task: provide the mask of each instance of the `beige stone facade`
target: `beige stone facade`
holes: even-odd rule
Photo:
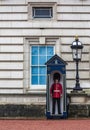
[[[80,83],[83,88],[90,88],[90,0],[0,0],[0,91],[1,97],[0,102],[3,103],[23,103],[34,102],[36,103],[36,94],[38,98],[37,101],[38,102],[42,101],[41,95],[46,93],[46,88],[45,86],[42,90],[41,87],[37,89],[35,89],[30,86],[30,70],[29,66],[30,60],[29,55],[30,51],[29,47],[32,45],[54,45],[55,47],[55,53],[57,54],[68,63],[67,68],[66,81],[67,85],[67,89],[69,88],[73,88],[75,84],[75,62],[73,62],[71,49],[70,47],[72,43],[74,40],[75,35],[79,35],[79,39],[83,44],[84,46],[83,51],[82,60],[79,65]],[[49,6],[53,7],[53,18],[49,19],[34,19],[32,16],[32,7],[38,7],[36,6],[40,7],[44,7],[42,6],[49,7]],[[17,95],[21,94],[24,95],[24,96],[19,97],[18,96],[13,98],[13,94]],[[25,96],[25,94],[29,94],[29,98]],[[43,100],[44,104],[45,102],[45,97]],[[11,94],[10,98],[9,99],[9,94]],[[6,94],[8,94],[8,98],[7,96]],[[34,96],[31,95],[35,95],[34,99]],[[31,96],[31,101],[30,99]]]

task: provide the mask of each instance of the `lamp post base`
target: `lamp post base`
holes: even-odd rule
[[[85,94],[85,90],[84,92],[82,88],[78,89],[74,88],[73,89],[71,92],[71,93],[76,94]]]
[[[79,87],[75,87],[74,89],[73,87],[73,90],[80,91],[84,90],[83,89]]]
[[[74,90],[78,91],[82,91],[82,88],[80,87],[79,78],[77,78],[75,86],[73,89]]]

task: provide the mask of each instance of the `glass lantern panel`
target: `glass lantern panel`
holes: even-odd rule
[[[81,59],[82,51],[82,49],[78,49],[78,59]]]
[[[75,61],[77,58],[77,53],[76,49],[71,50],[74,52],[72,52],[73,58]]]
[[[83,49],[73,49],[73,59],[76,60],[81,60],[82,50]]]

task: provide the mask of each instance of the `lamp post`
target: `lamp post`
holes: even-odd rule
[[[78,70],[79,66],[78,68],[79,62],[80,61],[81,61],[82,56],[82,52],[83,46],[81,42],[79,40],[77,35],[75,38],[75,41],[73,41],[71,46],[73,59],[76,63],[76,83],[74,88],[72,89],[78,91],[78,90],[82,90],[81,86],[80,88],[79,78],[79,74]]]

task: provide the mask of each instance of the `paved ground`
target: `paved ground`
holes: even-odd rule
[[[71,120],[72,119],[64,120],[47,120],[43,119],[45,120],[0,120],[0,130],[90,130],[90,119],[85,119]]]

